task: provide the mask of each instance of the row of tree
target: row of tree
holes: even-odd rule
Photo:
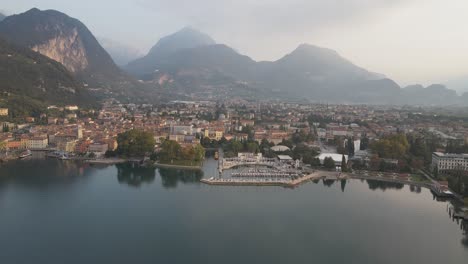
[[[118,142],[117,155],[125,157],[142,157],[153,153],[156,142],[152,133],[135,129],[134,129],[121,133],[117,137],[117,144]]]
[[[177,160],[180,161],[192,161],[199,162],[203,160],[205,156],[205,149],[199,144],[194,145],[190,145],[183,147],[175,141],[171,140],[164,140],[159,148],[161,148],[157,156],[158,159],[163,162],[172,162]]]

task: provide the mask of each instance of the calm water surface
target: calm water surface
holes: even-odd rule
[[[468,237],[461,228],[461,224],[451,219],[447,211],[448,203],[435,201],[430,191],[396,184],[351,180],[344,182],[311,182],[294,189],[278,187],[219,187],[200,184],[199,179],[213,176],[216,171],[215,161],[208,161],[204,171],[200,173],[174,170],[134,169],[127,166],[94,166],[54,160],[26,160],[0,165],[0,263],[197,263],[459,263],[468,263]]]

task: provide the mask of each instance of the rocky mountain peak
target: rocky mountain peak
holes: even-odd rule
[[[115,64],[107,52],[105,51],[85,25],[78,20],[58,11],[52,10],[41,11],[35,7],[26,12],[19,14],[10,16],[0,23],[0,35],[11,42],[22,46],[27,47],[63,64],[67,69],[80,79],[92,85],[100,85],[110,80],[114,80],[121,75],[121,71]]]

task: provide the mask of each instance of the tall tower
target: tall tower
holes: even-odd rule
[[[77,131],[76,137],[77,135],[77,139],[79,139],[83,138],[83,130],[81,126],[82,125],[78,125],[76,131],[77,129],[76,133]]]

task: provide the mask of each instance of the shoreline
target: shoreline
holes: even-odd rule
[[[159,163],[155,162],[157,163],[154,163],[154,166],[158,168],[174,168],[178,169],[195,170],[202,170],[203,166],[201,165],[196,166],[180,165],[169,164]]]
[[[83,161],[90,164],[97,164],[112,165],[124,163],[128,162],[131,160],[121,159],[88,159]]]

